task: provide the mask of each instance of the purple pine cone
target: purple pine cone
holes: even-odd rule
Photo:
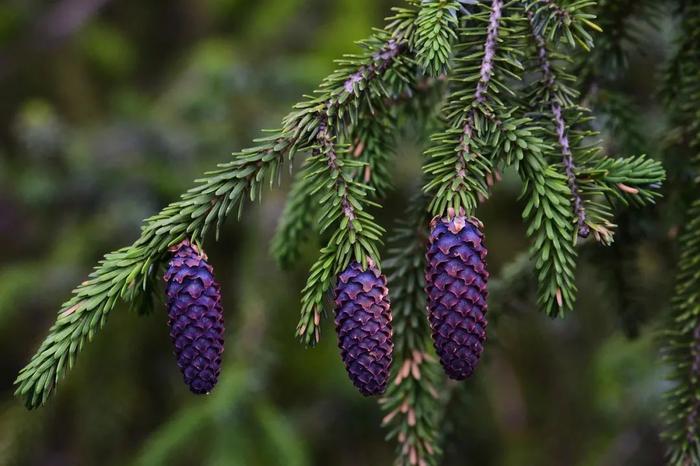
[[[219,376],[224,342],[223,337],[224,330],[220,288],[213,275],[213,269],[207,262],[207,256],[196,247],[186,240],[171,249],[173,256],[165,273],[167,304],[171,340],[174,345],[174,352],[185,382],[193,393],[200,394],[209,393],[215,385]]]
[[[393,346],[392,339],[391,314],[386,277],[382,275],[373,263],[369,264],[367,270],[363,270],[361,264],[353,262],[339,275],[335,293],[335,305],[336,313],[335,322],[341,356],[349,376],[353,383],[364,396],[381,395],[386,387],[392,361]]]
[[[478,219],[456,216],[451,212],[448,218],[435,218],[431,223],[431,227],[425,275],[428,313],[434,344],[441,363],[448,377],[457,380],[462,380],[472,375],[479,361],[486,338],[487,284],[489,275],[487,271],[485,261],[487,250],[483,242],[482,226]]]

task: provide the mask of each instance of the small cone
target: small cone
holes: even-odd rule
[[[385,276],[372,263],[365,271],[358,262],[353,262],[339,275],[335,293],[336,318],[335,322],[341,356],[349,376],[353,383],[364,396],[380,395],[385,391],[392,361],[393,344],[392,339],[391,315]]]
[[[426,282],[427,308],[434,344],[441,363],[448,377],[457,380],[462,380],[472,375],[479,361],[486,338],[487,284],[489,275],[487,271],[485,259],[487,254],[480,223],[477,219],[457,216],[452,212],[448,218],[435,218],[431,223],[431,231],[426,259]]]
[[[224,330],[220,288],[213,275],[213,270],[206,257],[196,246],[186,240],[172,248],[173,256],[165,274],[169,331],[178,365],[184,377],[185,382],[193,393],[200,394],[209,393],[217,382],[220,370],[224,341],[223,336]]]

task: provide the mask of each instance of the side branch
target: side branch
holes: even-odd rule
[[[700,463],[700,260],[700,200],[695,200],[688,213],[686,230],[679,240],[682,249],[680,254],[675,293],[672,302],[671,324],[666,337],[665,356],[671,369],[672,388],[667,391],[665,416],[667,424],[664,434],[669,444],[669,464],[681,466]]]
[[[486,96],[489,84],[494,71],[494,62],[496,54],[498,37],[500,25],[500,21],[502,17],[503,0],[493,0],[487,30],[487,35],[484,47],[484,55],[481,63],[480,72],[480,79],[478,83],[474,97],[477,103],[482,104],[486,100]]]
[[[559,41],[559,37],[566,40],[571,47],[575,47],[577,43],[586,51],[590,51],[594,45],[593,38],[587,29],[591,29],[602,33],[601,28],[592,21],[597,17],[585,11],[597,3],[593,0],[574,0],[563,6],[553,0],[526,0],[526,9],[531,19],[536,34]]]
[[[234,208],[240,217],[245,199],[253,201],[261,197],[263,187],[268,181],[271,186],[279,178],[281,166],[299,152],[313,151],[320,128],[325,121],[353,118],[359,108],[371,98],[382,99],[386,97],[383,85],[374,83],[387,70],[396,63],[397,59],[407,48],[407,42],[416,14],[413,10],[397,9],[386,31],[379,31],[369,40],[361,44],[369,51],[342,61],[342,69],[325,78],[314,96],[295,106],[293,111],[283,120],[282,128],[269,136],[255,141],[257,146],[241,151],[229,162],[220,164],[216,170],[208,173],[178,201],[169,205],[158,214],[146,220],[140,236],[132,245],[106,255],[87,280],[73,291],[73,297],[62,306],[57,319],[38,351],[16,379],[16,394],[25,398],[28,408],[37,407],[46,401],[65,372],[73,366],[80,350],[104,325],[109,314],[119,300],[134,303],[155,285],[157,266],[165,257],[168,247],[186,238],[199,244],[211,226],[219,227]]]
[[[458,212],[461,208],[471,213],[479,205],[479,199],[488,197],[487,177],[493,172],[493,154],[499,153],[506,143],[499,145],[498,141],[504,129],[516,133],[521,122],[512,121],[506,125],[498,118],[510,115],[499,96],[503,92],[511,93],[505,83],[498,80],[502,77],[517,77],[521,67],[508,44],[501,45],[499,41],[504,32],[510,39],[517,34],[516,28],[509,28],[506,22],[504,0],[494,0],[489,4],[479,3],[478,10],[471,14],[474,24],[466,27],[460,31],[460,42],[456,47],[458,51],[450,80],[450,96],[443,110],[446,122],[446,128],[432,136],[433,145],[425,152],[429,160],[423,168],[427,181],[423,191],[434,193],[428,209],[435,215],[443,215],[451,208]],[[524,141],[512,145],[514,133],[506,137],[510,149],[516,146],[523,150],[527,145]],[[518,14],[513,14],[508,20],[518,23]]]
[[[571,150],[566,121],[564,117],[561,103],[557,99],[555,91],[556,79],[549,59],[545,41],[541,34],[537,32],[534,21],[534,15],[531,11],[527,13],[530,21],[532,34],[537,48],[537,53],[542,73],[542,82],[549,91],[549,103],[556,131],[558,143],[560,147],[568,186],[571,192],[573,210],[577,218],[578,234],[581,238],[587,238],[590,234],[590,229],[587,223],[587,216],[583,201],[576,177],[576,168]]]
[[[484,45],[484,54],[480,66],[479,80],[474,95],[474,101],[478,104],[482,104],[486,102],[488,89],[494,70],[494,62],[496,55],[498,36],[502,15],[503,0],[494,0],[492,4],[490,13],[486,39]],[[470,152],[470,145],[473,137],[474,125],[474,109],[472,106],[467,112],[460,142],[460,165],[458,168],[458,177],[464,177],[464,165],[468,159]]]
[[[330,178],[335,180],[335,192],[340,200],[341,211],[347,221],[347,227],[350,231],[355,229],[354,224],[356,217],[354,208],[348,199],[348,184],[343,176],[341,169],[338,164],[338,158],[334,143],[334,138],[329,131],[327,119],[325,116],[320,125],[317,140],[320,146],[317,150],[317,155],[323,155],[327,161],[327,166]]]

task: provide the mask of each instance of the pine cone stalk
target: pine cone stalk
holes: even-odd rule
[[[360,263],[353,262],[339,275],[335,293],[335,322],[341,356],[351,381],[364,396],[380,395],[385,391],[391,367],[393,349],[390,305],[386,278],[371,261],[365,270]]]
[[[431,223],[431,231],[426,259],[426,270],[425,277],[428,315],[434,344],[441,363],[448,377],[457,380],[463,380],[472,375],[479,361],[486,339],[487,284],[489,276],[485,260],[487,252],[483,239],[482,224],[478,219],[466,217],[462,211],[457,216],[451,208],[447,218],[434,218]]]
[[[224,330],[220,288],[214,278],[212,266],[207,262],[207,256],[195,245],[186,240],[171,248],[173,255],[165,274],[168,317],[168,323],[177,363],[190,390],[196,394],[205,394],[210,392],[216,384],[219,376],[224,342],[223,336]]]

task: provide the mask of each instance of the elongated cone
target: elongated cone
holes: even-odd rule
[[[353,262],[339,275],[335,293],[335,322],[341,356],[349,376],[353,383],[363,395],[368,396],[382,394],[386,387],[392,361],[393,346],[392,339],[391,315],[385,276],[381,274],[374,264],[370,263],[365,271],[358,262]]]
[[[185,382],[193,393],[200,394],[209,393],[217,382],[220,371],[222,353],[224,348],[224,330],[220,288],[213,275],[213,269],[207,262],[207,256],[195,246],[186,240],[171,249],[173,256],[164,277],[166,284],[167,305],[171,340],[174,345],[174,352]]]
[[[455,214],[451,211],[447,218],[434,217],[431,226],[425,276],[428,314],[435,348],[446,374],[453,379],[462,380],[472,375],[483,351],[486,335],[487,288],[488,274],[485,261],[487,250],[483,242],[482,225],[477,219]]]

